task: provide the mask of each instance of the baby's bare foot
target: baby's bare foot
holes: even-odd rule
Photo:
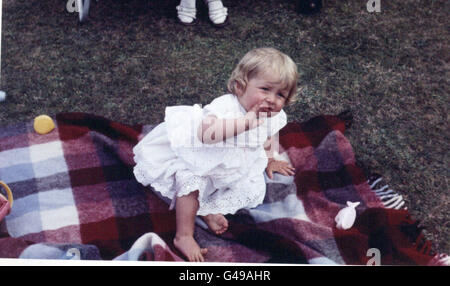
[[[208,226],[215,234],[219,235],[225,232],[228,228],[228,222],[226,218],[221,214],[208,214],[210,215],[202,216],[202,218]]]
[[[192,236],[186,236],[180,235],[182,236],[176,236],[174,239],[174,243],[175,247],[179,250],[187,257],[190,262],[204,262],[204,258],[203,255],[205,255],[208,249],[204,248],[200,248]]]

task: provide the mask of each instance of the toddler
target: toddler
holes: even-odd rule
[[[166,108],[164,122],[158,125],[145,136],[133,149],[135,162],[134,173],[137,180],[145,186],[150,185],[165,198],[170,201],[170,208],[176,210],[176,234],[174,240],[174,246],[191,261],[203,261],[207,249],[201,249],[193,237],[196,215],[200,216],[212,232],[219,235],[227,230],[228,222],[224,215],[233,214],[241,208],[254,208],[263,202],[266,190],[264,171],[272,179],[274,171],[289,176],[294,174],[294,169],[289,163],[275,160],[272,153],[276,147],[278,132],[287,123],[287,117],[282,108],[293,100],[297,89],[297,67],[290,57],[273,48],[259,48],[250,51],[243,57],[234,70],[228,82],[229,93],[218,97],[202,108],[198,105],[188,106],[171,106]]]

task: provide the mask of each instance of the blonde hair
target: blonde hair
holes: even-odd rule
[[[258,48],[249,51],[240,61],[233,71],[227,85],[229,91],[237,96],[237,88],[239,87],[244,90],[251,79],[257,76],[268,74],[277,76],[285,89],[289,91],[285,104],[288,104],[294,101],[297,93],[297,89],[298,75],[297,66],[289,56],[273,48]]]

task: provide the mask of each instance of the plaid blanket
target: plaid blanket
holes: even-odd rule
[[[143,187],[134,179],[132,171],[133,163],[132,147],[155,125],[126,125],[93,115],[81,113],[63,113],[55,117],[56,129],[45,135],[35,134],[31,122],[0,127],[0,179],[8,184],[13,192],[15,200],[11,213],[0,223],[0,258],[31,258],[184,261],[184,257],[174,248],[172,242],[175,232],[175,213],[149,188]],[[245,209],[227,217],[230,223],[229,230],[221,236],[214,235],[200,225],[196,226],[195,237],[201,247],[207,247],[206,261],[217,262],[342,264],[364,265],[375,261],[374,251],[378,251],[379,261],[384,265],[425,265],[434,257],[429,242],[424,240],[420,229],[407,211],[386,208],[380,198],[371,188],[361,169],[357,167],[351,145],[344,135],[347,121],[340,116],[318,116],[304,123],[292,122],[280,131],[281,152],[288,155],[296,170],[296,175],[290,179],[283,176],[267,181],[267,194],[263,204],[253,209]],[[358,202],[356,223],[350,230],[338,230],[334,218],[347,201]]]

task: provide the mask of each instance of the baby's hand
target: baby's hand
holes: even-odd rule
[[[255,128],[260,125],[264,123],[264,120],[259,118],[259,114],[258,114],[260,107],[262,104],[262,102],[260,102],[252,106],[248,111],[244,117],[244,118],[246,122],[246,129],[249,130]]]
[[[268,165],[266,168],[266,172],[269,178],[273,180],[273,172],[277,172],[283,175],[287,176],[291,176],[295,174],[295,168],[290,165],[290,164],[284,161],[278,161],[273,159],[269,159]]]

